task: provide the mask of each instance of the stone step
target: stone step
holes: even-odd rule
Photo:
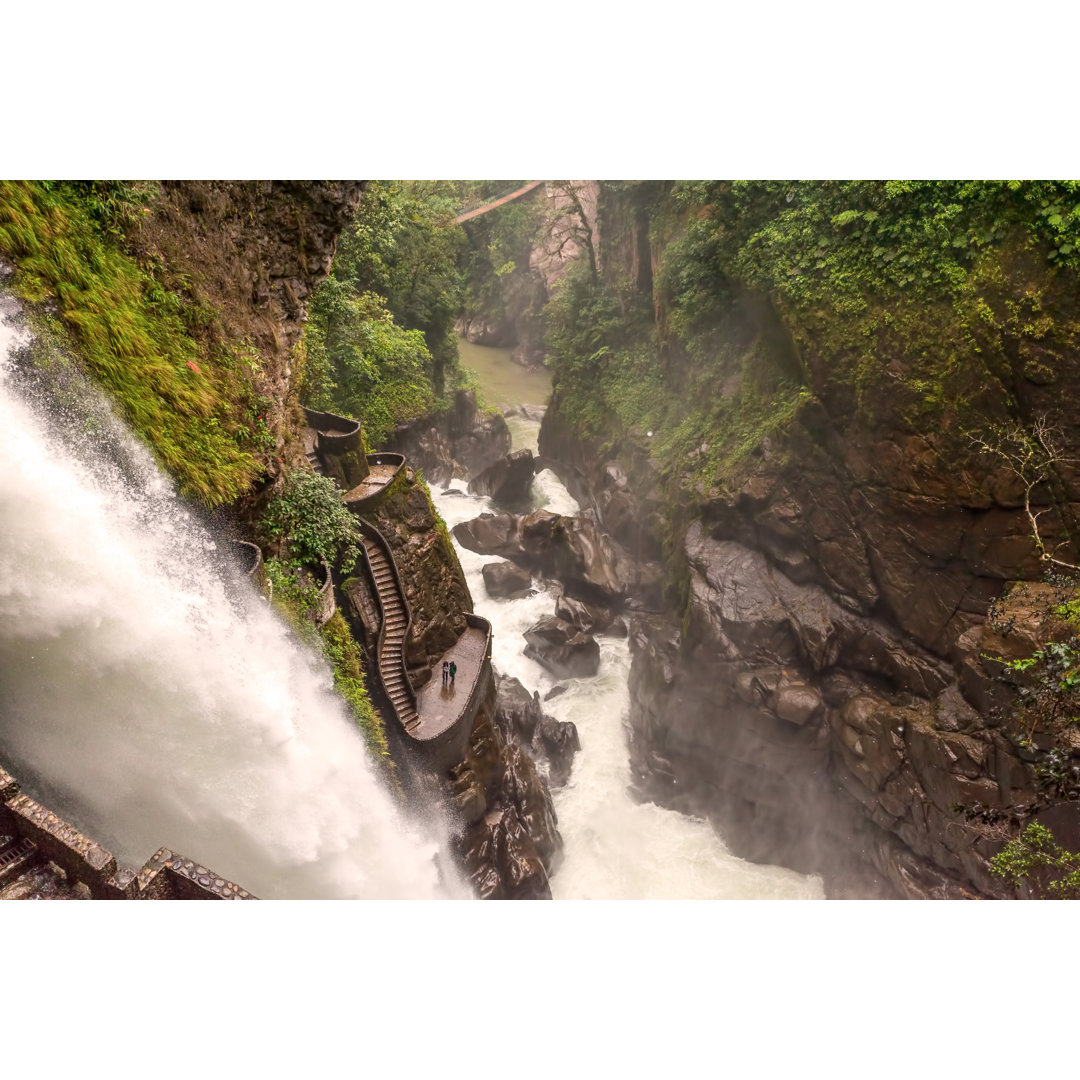
[[[0,850],[0,883],[11,880],[21,875],[28,865],[36,860],[37,848],[33,841],[28,838],[14,838]]]

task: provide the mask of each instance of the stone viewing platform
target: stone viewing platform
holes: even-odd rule
[[[362,482],[367,474],[368,468],[363,449],[363,435],[361,422],[346,417],[304,409],[307,425],[302,432],[305,452],[308,462],[316,473],[330,477],[341,487],[347,490]]]
[[[342,500],[357,519],[363,554],[362,565],[372,595],[361,603],[375,638],[372,670],[377,676],[382,699],[423,761],[437,772],[444,772],[464,757],[479,703],[491,683],[490,649],[491,629],[486,620],[467,613],[467,628],[444,656],[455,661],[459,669],[454,689],[442,692],[439,670],[419,694],[414,690],[406,664],[406,647],[412,619],[401,573],[389,544],[363,513],[374,509],[387,497],[407,470],[406,456],[393,451],[366,453],[362,478],[348,483],[352,460],[360,443],[359,424],[346,418],[305,410],[309,426],[305,431],[305,447],[314,470],[333,479],[343,491]]]
[[[344,494],[343,499],[351,512],[360,515],[374,509],[388,492],[405,467],[405,456],[400,454],[389,452],[367,454],[368,474],[360,483]]]
[[[398,479],[407,473],[407,459],[402,453],[383,451],[360,455],[363,445],[360,423],[347,418],[305,409],[307,424],[303,434],[306,456],[314,471],[333,479],[341,490],[343,502],[356,517],[363,555],[362,564],[371,595],[358,601],[374,638],[372,672],[377,675],[379,695],[422,760],[436,772],[444,772],[464,758],[478,707],[493,678],[490,663],[491,628],[487,621],[470,613],[465,616],[467,628],[438,662],[452,658],[458,667],[455,687],[442,690],[440,671],[417,694],[410,679],[406,663],[406,648],[412,621],[405,586],[391,548],[375,526],[362,515],[377,508],[397,486]]]
[[[257,899],[246,890],[194,861],[162,847],[137,871],[119,866],[113,854],[83,834],[66,821],[20,791],[19,782],[0,767],[0,899],[104,899],[123,900],[154,899]]]
[[[448,768],[463,759],[478,707],[493,676],[490,660],[492,634],[489,622],[478,616],[467,614],[468,627],[453,646],[443,654],[435,664],[431,680],[417,693],[416,702],[419,722],[410,733],[433,759],[446,763],[443,768]],[[457,669],[454,683],[444,687],[441,680],[441,665],[444,660],[455,662]]]

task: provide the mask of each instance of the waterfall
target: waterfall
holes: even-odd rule
[[[263,898],[424,898],[465,893],[442,863],[441,823],[409,821],[377,778],[362,737],[335,695],[328,667],[301,649],[247,582],[226,572],[223,549],[189,512],[147,454],[99,402],[89,409],[34,399],[17,358],[31,339],[13,315],[17,305],[0,297],[0,762],[18,777],[27,791],[115,853],[120,862],[136,869],[161,845],[193,858]]]

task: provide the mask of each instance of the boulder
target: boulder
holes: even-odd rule
[[[459,390],[455,397],[454,405],[448,417],[447,432],[451,444],[454,459],[462,465],[470,475],[476,475],[510,452],[512,439],[504,417],[499,413],[487,413],[479,409],[473,391]]]
[[[531,574],[511,562],[486,563],[481,570],[487,592],[491,597],[498,598],[516,599],[525,596],[531,587]]]
[[[422,469],[428,481],[433,484],[443,484],[456,475],[474,475],[484,470],[511,451],[511,435],[502,414],[479,411],[473,392],[462,390],[457,393],[452,408],[434,417],[428,416],[398,427],[381,448],[406,455],[411,466]]]
[[[497,676],[497,706],[496,721],[499,727],[507,736],[511,736],[527,744],[533,740],[537,725],[543,715],[537,694],[529,692],[519,680],[510,676]]]
[[[571,722],[558,720],[542,712],[538,693],[530,693],[516,678],[500,675],[497,684],[497,724],[504,733],[529,745],[534,755],[547,763],[548,783],[560,787],[569,780],[574,754],[581,748],[576,726]]]
[[[544,864],[536,845],[521,820],[515,807],[502,807],[489,812],[469,835],[469,842],[460,855],[469,881],[477,897],[481,899],[551,899],[550,886]]]
[[[534,473],[534,458],[531,450],[524,449],[506,455],[472,478],[468,485],[468,491],[472,494],[491,497],[496,504],[508,506],[520,506],[528,502],[531,484]]]
[[[556,598],[555,615],[559,618],[574,625],[578,630],[584,633],[598,632],[603,633],[610,627],[613,621],[612,613],[607,609],[585,603],[585,602],[563,595]]]
[[[561,582],[567,594],[594,604],[620,605],[635,571],[633,565],[587,514],[574,518],[539,510],[527,515],[485,514],[454,527],[453,534],[461,545],[477,553],[500,556],[530,570]]]
[[[527,644],[525,655],[535,660],[559,678],[572,677],[590,677],[597,673],[599,666],[600,649],[594,638],[580,632],[571,624],[554,616],[549,616],[539,621],[524,634]]]
[[[571,721],[560,721],[551,717],[543,715],[537,726],[535,739],[548,762],[548,778],[551,785],[561,787],[570,779],[574,755],[581,747],[580,740],[576,726]]]

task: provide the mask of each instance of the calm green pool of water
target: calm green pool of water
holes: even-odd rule
[[[514,405],[528,404],[545,405],[551,391],[551,376],[546,370],[531,371],[510,360],[511,350],[507,349],[475,345],[459,337],[459,351],[462,365],[475,372],[478,378],[482,397],[487,404],[499,409]]]

